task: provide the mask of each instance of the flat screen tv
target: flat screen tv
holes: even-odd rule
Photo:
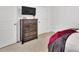
[[[36,8],[32,7],[30,7],[22,6],[22,15],[31,15],[35,16],[36,14]]]

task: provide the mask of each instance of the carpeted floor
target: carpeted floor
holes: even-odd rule
[[[54,33],[52,32],[48,32],[50,33],[45,33],[38,36],[38,39],[33,40],[25,43],[25,44],[22,45],[20,41],[20,43],[16,43],[3,48],[0,48],[0,52],[48,52],[48,43],[49,37]]]

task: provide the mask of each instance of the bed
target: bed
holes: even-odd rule
[[[69,36],[66,42],[65,51],[66,52],[79,52],[79,33],[73,33],[73,34]]]
[[[50,39],[49,39],[49,43],[48,43],[48,50],[49,52],[65,52],[65,51],[69,51],[68,46],[69,48],[72,48],[72,47],[69,47],[70,44],[69,44],[70,42],[73,42],[74,43],[73,41],[68,41],[68,40],[73,39],[74,40],[74,38],[73,37],[76,36],[76,34],[79,34],[77,30],[78,30],[78,28],[69,28],[69,29],[62,30],[55,33],[55,34],[50,37]],[[71,35],[75,33],[75,35],[73,37]],[[75,38],[78,39],[75,37]],[[68,42],[66,43],[66,42]],[[72,37],[72,38],[71,37]],[[68,43],[69,42],[69,43]]]

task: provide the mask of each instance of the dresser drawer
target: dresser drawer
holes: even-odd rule
[[[35,31],[31,32],[28,32],[24,33],[24,37],[31,36],[36,36],[37,34],[37,32]]]
[[[32,28],[28,30],[31,32],[36,31],[38,30],[36,28]]]
[[[31,32],[29,32],[29,35],[37,35],[37,32],[35,31]]]
[[[29,41],[33,39],[36,39],[38,37],[35,35],[30,36],[24,37],[24,40],[22,41]]]
[[[29,20],[29,23],[37,23],[37,20],[36,19],[33,19]]]
[[[29,32],[29,28],[24,28],[23,31],[24,33]]]
[[[30,36],[29,35],[29,31],[28,33],[24,33],[24,37]]]
[[[25,28],[28,28],[29,26],[29,24],[23,24],[24,29]]]
[[[37,23],[30,23],[29,26],[37,26]]]

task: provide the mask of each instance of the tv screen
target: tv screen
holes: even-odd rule
[[[22,15],[31,15],[35,16],[36,14],[36,8],[30,7],[22,6]]]

